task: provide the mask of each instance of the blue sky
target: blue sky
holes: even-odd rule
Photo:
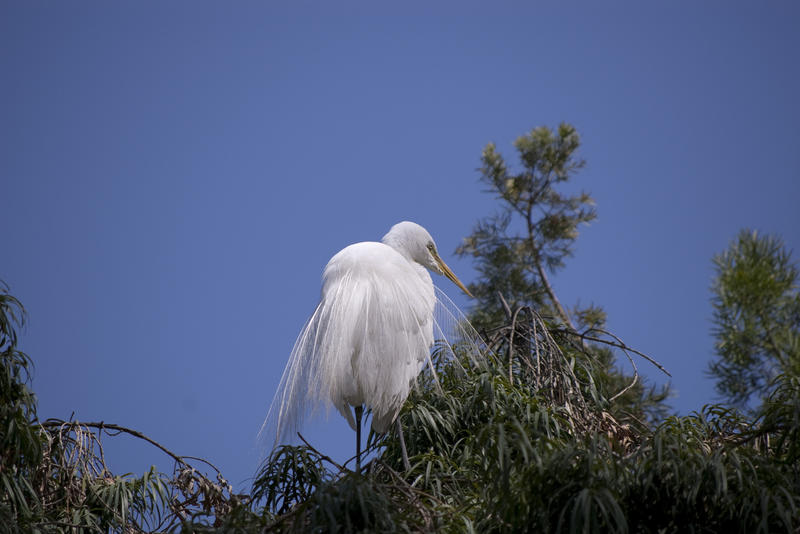
[[[317,302],[323,266],[336,251],[353,242],[378,239],[396,222],[409,218],[428,227],[450,267],[467,283],[475,276],[470,262],[451,253],[478,219],[498,209],[478,180],[479,152],[491,140],[513,162],[512,140],[534,127],[568,121],[579,129],[587,166],[574,181],[596,198],[599,218],[581,233],[574,256],[552,282],[566,304],[593,302],[607,309],[610,328],[625,341],[661,361],[673,373],[675,411],[687,413],[717,399],[704,372],[713,353],[710,317],[711,259],[745,226],[781,235],[791,249],[800,250],[800,106],[800,9],[795,1],[742,4],[719,2],[522,4],[469,3],[383,7],[368,3],[186,2],[4,2],[0,5],[0,229],[0,276],[30,312],[21,347],[33,357],[40,416],[107,421],[138,429],[179,453],[209,458],[239,487],[246,487],[258,459],[254,441],[297,333]],[[340,459],[352,453],[353,434],[334,412],[329,422],[311,425],[306,434],[323,450]],[[141,471],[153,463],[169,471],[169,461],[142,444],[121,440],[108,446],[115,469]],[[466,309],[470,303],[446,279],[436,282]],[[644,363],[639,368],[653,381],[664,379]]]

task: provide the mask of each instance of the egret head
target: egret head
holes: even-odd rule
[[[383,237],[382,242],[390,246],[405,256],[410,260],[418,263],[437,274],[444,275],[469,296],[473,296],[440,257],[432,237],[421,225],[408,221],[404,221],[394,225],[387,234]]]

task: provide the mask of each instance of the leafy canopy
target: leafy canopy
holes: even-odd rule
[[[586,335],[603,333],[606,317],[604,310],[596,305],[564,307],[549,277],[565,265],[565,261],[573,253],[580,225],[589,223],[597,217],[594,200],[587,192],[568,193],[564,191],[586,162],[579,157],[580,137],[572,125],[562,123],[554,130],[541,125],[513,142],[519,158],[519,171],[512,171],[493,143],[487,145],[481,154],[480,181],[498,198],[499,212],[479,220],[471,233],[456,251],[459,255],[472,257],[480,276],[468,286],[477,299],[469,318],[478,330],[488,332],[510,319],[511,309],[528,306],[574,335],[579,329]],[[622,419],[649,419],[653,421],[664,416],[667,410],[664,400],[669,396],[669,387],[646,386],[636,372],[632,377],[615,367],[615,354],[608,346],[586,343],[587,338],[565,338],[562,349],[582,354],[594,363],[593,377],[610,403],[609,410]]]
[[[763,235],[751,230],[742,230],[726,250],[713,257],[716,274],[712,287],[712,301],[716,359],[710,363],[710,374],[717,379],[716,390],[732,403],[741,406],[755,400],[764,401],[773,390],[776,377],[783,374],[800,378],[800,290],[798,286],[798,269],[781,239],[775,236]]]
[[[585,192],[569,195],[559,191],[558,186],[568,182],[586,163],[576,155],[581,142],[574,126],[562,123],[555,132],[546,127],[538,127],[514,141],[522,169],[513,173],[492,142],[485,147],[481,156],[480,179],[500,201],[498,214],[480,220],[455,253],[474,257],[480,278],[469,286],[478,301],[471,317],[477,328],[493,326],[505,320],[504,312],[497,297],[498,291],[504,295],[512,308],[523,305],[532,306],[546,315],[554,315],[566,325],[574,327],[572,320],[557,298],[547,275],[563,267],[565,258],[571,255],[580,224],[592,221],[596,216],[593,199]],[[602,322],[602,314],[589,318],[588,322]],[[574,310],[573,316],[586,316],[586,311]]]

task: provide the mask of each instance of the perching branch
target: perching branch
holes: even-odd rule
[[[93,422],[65,421],[53,419],[49,419],[41,424],[44,429],[66,427],[71,429],[80,426],[98,429],[100,432],[104,431],[110,436],[118,435],[120,433],[126,433],[143,440],[153,445],[172,458],[178,463],[186,466],[190,466],[183,458],[189,458],[201,461],[209,465],[219,474],[219,470],[214,465],[207,461],[199,458],[180,456],[171,451],[164,446],[140,432],[114,424],[102,422]],[[116,434],[109,432],[115,430]]]
[[[552,331],[560,333],[579,337],[583,340],[592,341],[605,344],[626,351],[632,352],[643,358],[655,366],[668,376],[672,377],[671,373],[664,368],[660,363],[651,357],[639,351],[628,346],[619,338],[613,334],[605,330],[595,327],[591,327],[580,333],[574,330],[564,329],[555,329]],[[601,334],[606,335],[615,339],[615,341],[611,341],[593,336],[589,335],[588,332],[597,332]]]
[[[344,467],[336,462],[328,456],[322,453],[308,442],[300,432],[296,432],[298,436],[309,449],[319,455],[321,459],[328,462],[336,467],[341,471],[345,471]]]

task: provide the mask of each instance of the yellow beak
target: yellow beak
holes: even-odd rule
[[[437,253],[433,252],[433,256],[435,260],[445,276],[455,284],[465,293],[470,297],[474,298],[473,296],[441,258],[439,257]]]

